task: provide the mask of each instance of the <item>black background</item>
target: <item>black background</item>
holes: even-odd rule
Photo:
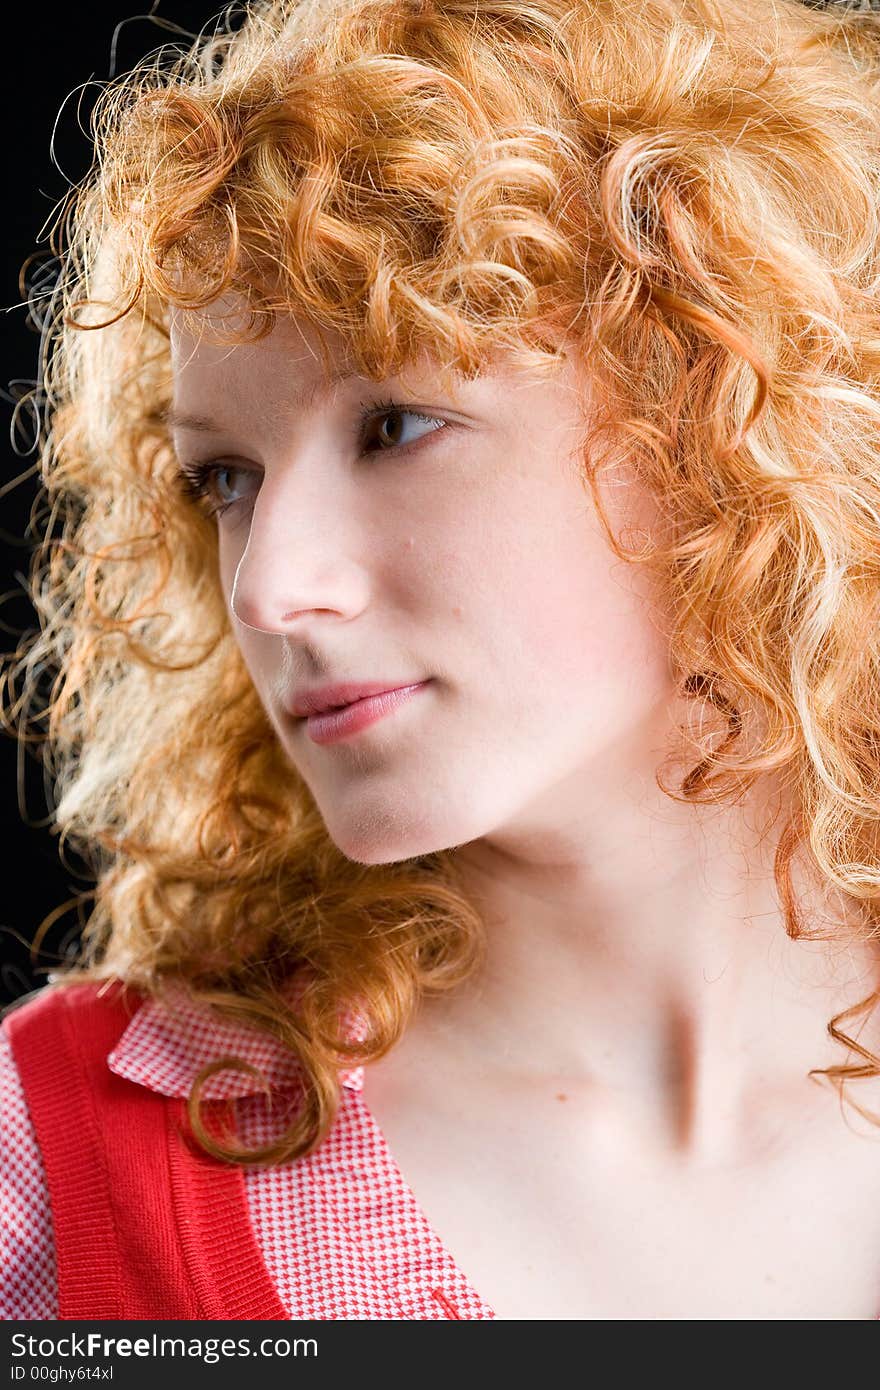
[[[98,84],[123,71],[166,42],[184,44],[222,10],[222,0],[160,0],[154,8],[128,0],[110,4],[42,3],[3,9],[2,33],[4,47],[3,252],[0,388],[3,425],[0,512],[0,644],[7,655],[15,649],[22,633],[38,625],[25,591],[32,542],[25,535],[38,487],[33,475],[13,486],[14,480],[34,467],[32,411],[14,404],[34,385],[38,370],[39,334],[28,325],[18,281],[24,263],[33,252],[48,253],[48,231],[43,228],[68,188],[86,174],[93,157],[88,124]],[[0,905],[0,1005],[45,982],[46,970],[74,945],[83,913],[71,906],[47,932],[38,962],[31,962],[29,946],[45,916],[94,883],[82,862],[68,851],[62,863],[58,841],[47,825],[47,804],[42,766],[33,750],[25,754],[11,733],[0,733],[0,829],[2,833],[3,895]]]

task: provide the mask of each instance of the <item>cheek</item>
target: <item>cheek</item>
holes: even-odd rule
[[[243,547],[230,544],[221,530],[218,534],[218,574],[227,609],[231,614],[231,604],[236,573],[243,551]]]
[[[262,690],[267,679],[271,678],[278,655],[278,643],[271,633],[262,632],[238,621],[233,610],[234,587],[236,574],[244,546],[231,541],[221,533],[218,549],[218,576],[230,627],[238,649],[258,691]]]
[[[561,509],[555,523],[535,528],[534,519],[523,518],[521,534],[529,538],[525,545],[484,554],[481,588],[496,646],[494,654],[496,668],[501,644],[507,685],[519,690],[518,699],[530,705],[534,699],[569,712],[576,692],[591,692],[592,701],[599,704],[604,700],[655,698],[668,679],[667,645],[658,625],[644,570],[620,562],[585,514]]]

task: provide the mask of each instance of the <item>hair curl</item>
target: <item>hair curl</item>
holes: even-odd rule
[[[58,224],[61,275],[45,319],[42,479],[51,509],[30,579],[42,630],[20,646],[4,673],[4,721],[26,740],[30,715],[56,787],[55,823],[96,869],[81,957],[57,982],[114,976],[157,996],[172,978],[222,1013],[266,1028],[302,1059],[306,1102],[278,1141],[256,1152],[218,1143],[201,1124],[201,1072],[189,1100],[191,1122],[205,1148],[230,1162],[274,1162],[307,1152],[322,1140],[337,1110],[339,1067],[382,1056],[401,1035],[421,992],[454,988],[482,958],[485,924],[461,890],[449,851],[378,867],[352,863],[332,843],[306,786],[282,755],[231,634],[217,578],[215,526],[182,498],[163,412],[170,401],[168,307],[196,315],[224,293],[239,295],[252,311],[239,336],[261,336],[291,310],[344,335],[360,372],[380,380],[422,349],[469,376],[498,353],[541,373],[573,342],[598,389],[582,464],[611,547],[622,560],[652,565],[674,619],[670,649],[684,694],[712,702],[730,723],[726,740],[697,735],[698,764],[668,796],[687,801],[735,798],[765,772],[782,772],[799,807],[780,835],[774,870],[790,936],[807,934],[791,890],[791,861],[801,847],[821,877],[860,905],[863,940],[877,937],[880,905],[880,17],[857,5],[822,11],[791,0],[344,0],[288,0],[235,10],[187,52],[167,47],[103,90],[93,119],[98,159]],[[669,520],[668,543],[632,553],[612,534],[596,483],[602,467],[633,461]],[[822,1069],[832,1083],[880,1074],[880,1060],[839,1026],[880,999],[875,993],[828,1024],[863,1063]],[[359,1043],[348,1040],[339,1022],[356,999],[370,1025]],[[767,725],[751,750],[741,744],[746,705],[761,709]],[[49,708],[37,712],[37,683],[56,672]],[[284,993],[292,977],[306,981],[295,1011]]]

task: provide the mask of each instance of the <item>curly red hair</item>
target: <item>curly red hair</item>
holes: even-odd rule
[[[58,672],[46,734],[57,785],[56,825],[95,864],[97,885],[80,961],[59,982],[114,975],[156,995],[171,978],[223,1013],[262,1026],[299,1054],[309,1083],[303,1109],[276,1143],[251,1154],[214,1142],[200,1122],[200,1076],[189,1106],[204,1147],[238,1162],[281,1161],[314,1148],[334,1120],[340,1067],[380,1056],[401,1036],[421,991],[454,988],[481,960],[485,924],[459,887],[448,851],[381,867],[353,864],[333,846],[305,784],[283,757],[233,641],[218,583],[213,523],[180,496],[164,412],[170,400],[168,311],[197,315],[224,293],[238,296],[251,313],[240,335],[264,335],[279,314],[295,312],[344,335],[360,372],[380,380],[421,350],[469,375],[497,354],[541,372],[571,343],[589,366],[598,401],[582,463],[614,554],[652,567],[674,620],[670,651],[685,694],[711,702],[727,729],[722,743],[708,727],[674,796],[688,801],[734,798],[764,773],[781,772],[798,809],[780,834],[775,873],[790,935],[806,933],[789,879],[795,853],[859,907],[864,939],[877,937],[880,898],[880,18],[857,7],[820,11],[791,0],[413,0],[274,0],[249,6],[242,27],[200,38],[187,54],[168,49],[105,88],[94,119],[98,157],[69,217],[61,280],[47,331],[44,481],[52,512],[31,578],[42,629],[11,662],[7,722],[23,721],[46,669]],[[635,463],[670,524],[664,544],[626,551],[605,520],[596,476],[622,456]],[[823,1071],[833,1083],[880,1073],[880,1060],[839,1025],[878,1002],[875,993],[828,1025],[862,1060]],[[355,1000],[370,1024],[363,1042],[346,1041],[339,1020]],[[307,981],[295,1011],[284,996],[293,974]]]

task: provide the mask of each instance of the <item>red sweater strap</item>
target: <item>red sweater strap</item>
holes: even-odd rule
[[[58,1273],[58,1315],[60,1319],[287,1319],[288,1315],[269,1276],[250,1221],[242,1166],[219,1162],[200,1149],[190,1135],[183,1099],[164,1096],[112,1073],[106,1059],[145,998],[119,981],[49,986],[7,1014],[2,1023],[12,1047],[44,1165],[52,1214]]]

